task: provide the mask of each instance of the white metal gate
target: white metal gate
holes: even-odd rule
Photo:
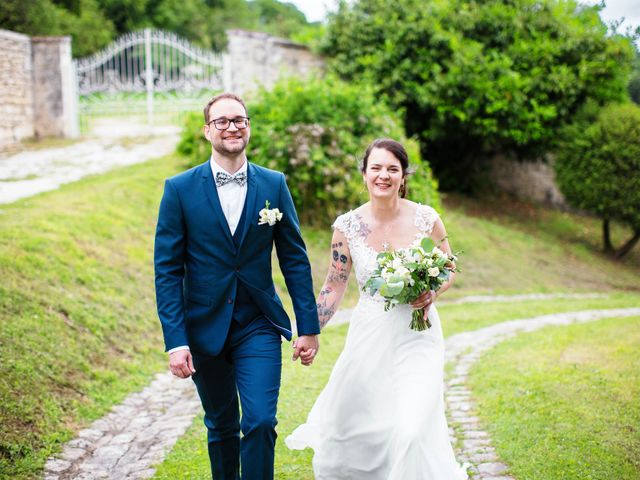
[[[173,33],[157,30],[145,29],[122,36],[103,50],[93,55],[75,61],[79,102],[80,127],[85,133],[89,128],[89,123],[94,117],[117,116],[123,115],[145,121],[151,126],[161,122],[173,122],[182,117],[183,112],[200,110],[214,91],[228,90],[230,85],[230,72],[227,55],[201,49]]]

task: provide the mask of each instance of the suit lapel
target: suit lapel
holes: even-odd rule
[[[214,182],[210,163],[206,162],[203,166],[202,178],[204,191],[215,214],[215,217],[218,222],[228,245],[234,252],[236,250],[227,221],[222,209],[216,187]]]
[[[257,218],[253,218],[253,213],[255,209],[255,205],[257,193],[257,178],[256,180],[257,171],[255,167],[249,162],[247,171],[248,175],[247,193],[245,203],[245,218],[242,226],[242,230],[238,250],[240,249],[252,222],[257,220]]]

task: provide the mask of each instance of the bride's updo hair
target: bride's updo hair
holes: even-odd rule
[[[405,198],[408,192],[407,185],[408,175],[412,174],[413,172],[409,165],[409,159],[406,151],[402,144],[392,139],[386,138],[380,138],[375,140],[368,146],[366,150],[360,166],[360,171],[364,174],[367,168],[369,156],[374,149],[384,149],[391,153],[400,162],[404,180],[399,192],[401,198]]]

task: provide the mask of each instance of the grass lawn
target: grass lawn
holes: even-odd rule
[[[284,369],[278,413],[279,424],[277,428],[279,437],[276,447],[276,478],[284,480],[313,479],[311,464],[312,452],[309,448],[302,452],[289,450],[282,441],[295,427],[304,422],[315,399],[326,383],[344,342],[347,326],[341,326],[325,329],[321,336],[321,351],[312,368],[306,368],[291,362],[288,347],[283,349]],[[620,308],[640,305],[640,297],[636,295],[615,295],[608,299],[599,299],[597,304],[591,300],[585,306],[573,301],[555,300],[548,305],[534,305],[531,301],[502,304],[475,304],[442,306],[440,310],[445,336],[467,330],[472,330],[510,319],[522,318],[549,313],[595,308]],[[165,461],[159,467],[154,480],[171,480],[177,478],[178,472],[189,472],[183,478],[206,480],[210,475],[205,429],[201,416],[195,419],[186,436],[181,438]],[[464,308],[471,309],[470,315]],[[590,478],[586,477],[564,477],[569,478]]]
[[[81,428],[151,380],[153,374],[166,368],[159,323],[156,318],[153,285],[152,246],[155,222],[164,179],[181,170],[182,158],[171,156],[68,184],[58,190],[0,207],[0,378],[0,478],[36,478],[46,458]],[[510,318],[518,318],[549,310],[627,306],[637,301],[637,282],[640,264],[614,262],[585,247],[572,235],[548,237],[528,225],[526,216],[522,226],[503,217],[489,218],[467,213],[467,206],[457,202],[442,212],[455,249],[463,249],[463,275],[448,297],[485,293],[604,291],[612,295],[605,301],[556,301],[542,305],[534,302],[493,305],[448,305],[441,308],[447,334]],[[281,400],[281,432],[302,421],[325,380],[344,340],[344,327],[323,333],[322,367],[306,369],[287,366]],[[328,228],[303,230],[313,265],[315,288],[321,287],[326,271],[331,233]],[[308,467],[309,454],[291,454],[278,450],[280,471]],[[343,306],[354,305],[358,295],[353,280]],[[280,272],[275,273],[276,286],[283,292],[286,288]],[[499,260],[509,251],[509,268],[502,268]],[[579,228],[579,221],[570,217],[568,231]],[[198,448],[203,448],[203,428],[197,430]],[[304,478],[304,473],[294,472],[290,478]],[[180,457],[180,446],[173,455]]]
[[[629,480],[640,479],[640,317],[617,319],[608,319],[586,324],[563,327],[550,327],[509,340],[486,353],[471,370],[470,383],[473,394],[477,398],[479,415],[492,436],[499,455],[507,463],[518,480],[551,480],[580,479],[603,480]]]

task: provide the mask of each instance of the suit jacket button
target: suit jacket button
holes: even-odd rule
[[[230,298],[227,300],[228,304],[232,304],[233,303],[233,299],[231,298]]]

